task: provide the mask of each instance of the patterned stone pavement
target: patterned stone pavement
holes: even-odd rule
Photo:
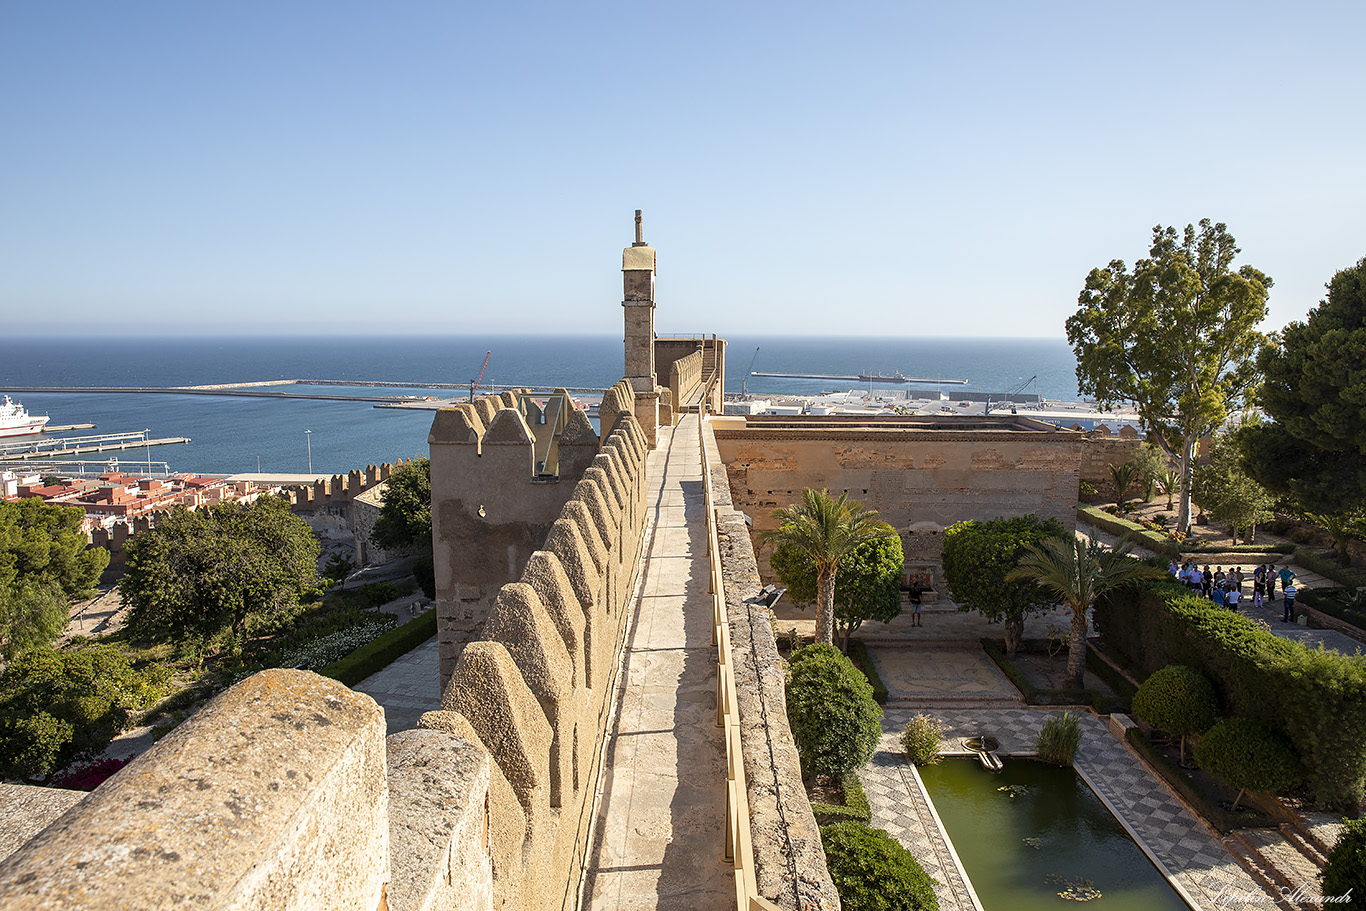
[[[1076,762],[1077,769],[1169,877],[1176,889],[1197,909],[1216,909],[1231,896],[1246,896],[1266,902],[1265,893],[1228,852],[1221,842],[1166,789],[1137,757],[1112,734],[1103,720],[1089,714],[1082,717],[1083,738]],[[898,740],[900,731],[914,711],[893,709],[886,713],[883,739],[871,763],[860,772],[873,812],[874,824],[890,832],[917,857],[936,880],[941,908],[945,911],[968,911],[978,906],[913,767],[904,760]],[[998,738],[1001,753],[1032,754],[1034,740],[1043,721],[1057,709],[940,708],[923,710],[945,723],[951,753],[961,751],[961,738],[985,734]]]

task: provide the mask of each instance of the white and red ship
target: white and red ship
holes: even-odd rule
[[[48,416],[31,416],[24,407],[5,395],[0,406],[0,438],[35,434],[40,432],[50,419]]]

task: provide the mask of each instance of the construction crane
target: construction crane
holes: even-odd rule
[[[481,384],[491,355],[491,350],[486,353],[478,378],[470,381],[469,399],[472,403],[477,390]]]
[[[742,397],[747,395],[747,379],[753,373],[753,369],[755,365],[760,348],[759,346],[756,346],[755,352],[750,365],[745,375],[742,379]]]
[[[1014,403],[1012,397],[1020,393],[1032,383],[1037,380],[1037,375],[1035,375],[1021,383],[1008,393],[1003,393],[1003,397],[1011,408],[1012,413],[1015,413]],[[989,396],[985,404],[984,415],[989,415],[992,409],[991,400]]]

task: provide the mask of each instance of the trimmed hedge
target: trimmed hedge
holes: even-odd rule
[[[1272,635],[1247,617],[1217,607],[1169,579],[1146,582],[1102,599],[1095,607],[1094,621],[1109,652],[1122,657],[1142,678],[1171,663],[1193,667],[1211,680],[1221,701],[1233,714],[1262,722],[1285,735],[1293,745],[1302,768],[1304,794],[1324,808],[1350,807],[1360,801],[1366,781],[1366,661],[1304,646]]]
[[[829,871],[845,911],[939,911],[934,888],[934,881],[911,853],[884,831],[852,820],[820,828],[820,833]]]
[[[1366,572],[1352,567],[1344,567],[1333,558],[1305,548],[1301,547],[1294,551],[1292,560],[1297,565],[1330,579],[1342,587],[1355,588],[1366,586]]]
[[[1327,857],[1327,862],[1322,874],[1323,892],[1325,896],[1342,896],[1352,892],[1353,904],[1359,905],[1366,900],[1366,856],[1366,819],[1344,820],[1342,833]]]
[[[865,823],[871,821],[871,808],[861,782],[856,773],[850,772],[842,777],[841,782],[844,805],[837,805],[815,802],[810,804],[819,825],[847,820],[853,820]]]
[[[1264,554],[1289,554],[1294,552],[1298,546],[1288,541],[1287,543],[1258,545],[1259,544],[1227,545],[1201,543],[1193,545],[1183,545],[1181,549],[1183,553],[1212,553],[1247,554],[1251,555]]]
[[[885,705],[889,698],[889,692],[868,652],[866,645],[859,640],[851,638],[848,643],[848,656],[854,664],[865,676],[873,689],[873,699],[880,705]]]
[[[1125,688],[1115,687],[1121,695],[1113,696],[1087,689],[1047,689],[1036,687],[1008,657],[995,639],[984,638],[979,640],[984,650],[1022,695],[1027,704],[1064,706],[1077,705],[1089,705],[1099,714],[1109,714],[1128,711],[1134,688],[1107,666],[1104,670],[1124,683]],[[1101,674],[1102,660],[1093,656],[1089,647],[1086,659],[1087,669]]]
[[[335,679],[348,686],[353,686],[370,675],[386,667],[399,658],[437,634],[436,612],[434,608],[412,620],[382,635],[357,649],[345,657],[319,670],[320,675]]]
[[[1139,545],[1155,552],[1170,556],[1178,556],[1181,552],[1181,546],[1166,535],[1151,530],[1137,523],[1109,514],[1099,507],[1087,506],[1078,504],[1077,515],[1078,520],[1113,534],[1120,535],[1131,535]]]
[[[1185,772],[1148,740],[1137,727],[1130,727],[1126,733],[1126,739],[1157,773],[1193,807],[1200,816],[1220,831],[1226,833],[1235,828],[1270,826],[1275,822],[1257,811],[1245,810],[1235,813],[1225,810],[1192,782]]]

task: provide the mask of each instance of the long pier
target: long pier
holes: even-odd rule
[[[750,375],[755,377],[808,379],[847,382],[867,382],[897,384],[967,385],[971,382],[966,379],[928,378],[907,377],[897,373],[889,376],[879,375],[829,375],[804,373],[760,372],[755,371]]]
[[[337,386],[387,388],[446,389],[468,391],[470,383],[447,383],[359,380],[282,379],[239,383],[165,387],[87,386],[51,386],[5,387],[4,391],[19,395],[32,393],[81,394],[153,394],[206,395],[308,400],[347,401],[398,405],[422,401],[421,397],[392,395],[388,396],[351,395],[315,392],[283,392],[268,387],[300,385],[313,386]],[[539,393],[550,393],[561,387],[529,386],[522,384],[487,384],[480,387],[482,393],[524,388]],[[603,392],[606,387],[571,387],[566,390],[574,394],[593,394]]]
[[[86,437],[58,438],[42,438],[0,445],[0,462],[27,462],[56,457],[73,456],[98,452],[146,448],[152,446],[171,445],[191,442],[189,438],[175,437],[149,439],[145,432],[125,432]]]

